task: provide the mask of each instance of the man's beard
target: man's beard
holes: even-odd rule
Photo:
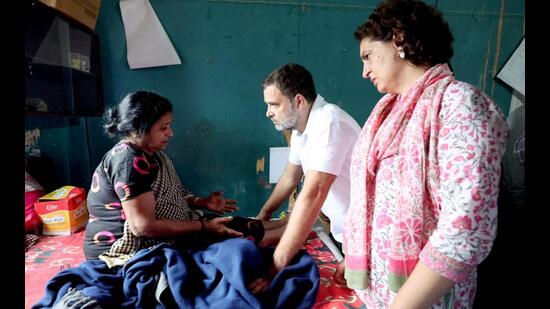
[[[276,130],[281,131],[286,130],[290,130],[294,129],[298,121],[299,116],[297,110],[293,107],[295,106],[291,105],[289,113],[287,117],[280,123],[275,124],[275,126]]]

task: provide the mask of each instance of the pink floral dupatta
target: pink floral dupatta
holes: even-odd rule
[[[392,291],[397,292],[416,265],[420,252],[426,243],[425,230],[432,231],[437,223],[430,219],[438,216],[438,209],[432,209],[435,197],[428,193],[434,187],[427,174],[437,172],[430,169],[428,162],[436,157],[435,146],[439,110],[444,92],[449,84],[455,80],[447,64],[438,64],[425,72],[401,99],[396,94],[388,94],[381,98],[370,115],[353,150],[350,172],[351,178],[351,201],[344,229],[344,243],[346,267],[345,277],[350,288],[366,289],[368,285],[368,272],[370,268],[370,239],[372,231],[372,218],[374,203],[375,179],[379,164],[382,159],[397,154],[397,187],[401,189],[396,194],[397,214],[391,230],[391,247],[389,255],[389,286]]]

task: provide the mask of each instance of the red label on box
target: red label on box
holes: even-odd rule
[[[70,186],[64,186],[40,198],[38,202],[34,203],[35,211],[40,217],[43,223],[43,235],[68,235],[81,227],[86,225],[88,217],[86,202],[86,191],[81,188]]]

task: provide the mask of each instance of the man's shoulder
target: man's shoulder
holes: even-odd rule
[[[359,128],[359,125],[355,119],[343,109],[339,106],[335,104],[331,103],[327,103],[320,108],[316,121],[326,126],[327,126],[333,123],[345,123],[355,128]]]

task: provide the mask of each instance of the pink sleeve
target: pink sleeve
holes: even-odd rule
[[[427,266],[445,277],[455,281],[461,281],[474,270],[477,265],[489,254],[496,235],[497,202],[501,169],[500,164],[505,148],[505,144],[508,131],[507,125],[500,109],[487,97],[470,85],[460,82],[455,82],[449,86],[445,93],[439,118],[440,124],[438,132],[437,155],[430,164],[434,172],[429,172],[432,191],[440,209],[438,225],[420,255],[420,260]]]

